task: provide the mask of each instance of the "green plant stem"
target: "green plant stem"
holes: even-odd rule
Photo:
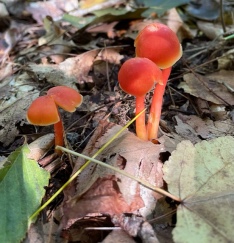
[[[55,193],[51,198],[47,201],[34,213],[30,216],[28,224],[30,227],[30,225],[36,218],[41,211],[45,208],[71,183],[84,169],[88,166],[91,161],[89,159],[85,164],[81,166],[79,170],[75,172],[63,186],[57,191]],[[114,141],[126,128],[130,125],[140,116],[145,112],[145,109],[143,110],[122,128],[121,128],[119,132],[118,132],[106,143],[91,157],[94,158],[99,155],[102,151]],[[54,149],[58,149],[57,147]]]
[[[145,112],[143,112],[141,116],[139,116],[136,120],[136,133],[139,138],[146,141],[148,140],[147,130],[146,129],[145,116]],[[136,115],[137,115],[145,109],[145,105],[144,104],[145,100],[145,96],[139,96],[141,97],[136,97]]]
[[[158,138],[158,132],[160,119],[161,115],[161,111],[163,102],[163,97],[169,76],[170,76],[171,70],[172,69],[171,67],[162,70],[162,76],[163,84],[156,84],[156,85],[153,96],[151,106],[148,122],[147,128],[148,134],[148,140],[150,140],[150,141]]]
[[[100,161],[82,154],[78,153],[60,146],[57,146],[56,149],[59,149],[65,152],[72,154],[76,156],[81,157],[84,159],[86,159],[100,165],[115,171],[118,173],[130,178],[138,182],[142,185],[148,188],[165,196],[167,196],[171,198],[176,201],[180,202],[183,201],[179,198],[160,188],[154,186],[149,183],[148,182],[138,178],[124,171]]]

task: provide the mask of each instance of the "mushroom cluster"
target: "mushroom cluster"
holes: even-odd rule
[[[69,112],[75,112],[76,108],[80,106],[84,98],[76,90],[66,86],[58,86],[52,88],[47,91],[47,95],[39,97],[33,101],[29,108],[27,112],[27,119],[30,124],[41,126],[45,126],[54,124],[55,140],[55,146],[59,145],[60,146],[64,146],[64,129],[63,125],[58,109],[60,107]]]
[[[160,118],[164,92],[165,92],[165,88],[172,69],[172,65],[180,59],[182,55],[182,48],[176,34],[166,25],[159,23],[152,23],[147,26],[141,31],[139,33],[135,41],[135,47],[136,57],[128,60],[122,65],[119,71],[118,78],[120,86],[124,91],[135,96],[136,96],[136,115],[144,109],[144,104],[145,94],[153,88],[155,83],[155,88],[152,100],[147,127],[145,123],[145,114],[142,114],[136,121],[136,132],[138,137],[144,140],[152,140],[157,139]]]

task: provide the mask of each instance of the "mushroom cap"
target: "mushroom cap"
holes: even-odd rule
[[[29,122],[30,123],[35,125],[44,126],[54,124],[60,121],[60,116],[59,116],[57,107],[52,97],[48,96],[41,96],[34,100],[30,106],[27,112],[27,119]]]
[[[55,103],[60,107],[69,112],[74,112],[76,108],[80,106],[83,100],[83,97],[79,92],[72,88],[65,86],[57,86],[48,90],[47,95],[51,96],[54,100]]]
[[[118,74],[118,78],[121,89],[127,93],[137,97],[143,96],[153,88],[155,82],[162,82],[162,73],[160,69],[150,60],[146,58],[137,57],[129,59],[125,62],[124,63],[121,67]]]
[[[159,23],[152,23],[147,26],[142,30],[139,33],[136,39],[134,44],[136,48],[136,56],[141,57],[145,57],[153,61],[159,68],[164,69],[172,66],[175,62],[179,60],[182,55],[182,48],[176,35],[169,27],[163,24]]]

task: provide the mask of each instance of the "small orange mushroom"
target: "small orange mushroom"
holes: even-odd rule
[[[55,146],[59,145],[60,146],[64,146],[64,136],[63,138],[64,131],[63,124],[61,120],[60,115],[58,111],[58,106],[69,112],[74,112],[76,108],[80,106],[82,102],[83,98],[76,90],[69,87],[63,86],[58,86],[52,88],[48,90],[47,95],[39,97],[33,101],[29,108],[27,112],[27,119],[29,123],[40,126],[45,126],[54,124],[55,140]]]
[[[136,96],[136,115],[140,113],[145,107],[144,102],[146,93],[150,91],[153,87],[156,82],[162,82],[162,75],[161,71],[153,62],[146,58],[135,57],[128,60],[122,65],[119,71],[118,76],[119,83],[122,90],[129,94]],[[145,112],[141,116],[136,119],[136,132],[138,137],[144,140],[148,139],[145,122]]]
[[[162,69],[163,82],[162,85],[156,85],[152,101],[149,117],[147,128],[148,132],[148,139],[150,140],[157,139],[158,133],[159,124],[163,100],[163,96],[167,82],[171,72],[172,65],[180,59],[182,55],[182,48],[176,35],[169,27],[163,24],[159,23],[153,23],[148,25],[141,31],[139,33],[135,41],[136,53],[137,56],[147,58],[154,62],[158,67]]]
[[[177,36],[169,27],[163,24],[159,23],[154,23],[147,25],[144,29],[140,31],[136,39],[134,44],[136,48],[136,56],[145,57],[149,59],[155,63],[159,68],[163,69],[171,67],[174,63],[178,61],[182,55],[182,48]]]

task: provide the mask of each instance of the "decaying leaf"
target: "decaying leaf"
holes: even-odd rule
[[[210,39],[213,40],[217,38],[221,38],[223,33],[223,29],[221,23],[217,24],[211,23],[213,22],[201,21],[197,21],[198,28]]]
[[[21,125],[22,121],[26,120],[26,110],[28,106],[32,101],[34,99],[38,96],[38,92],[28,92],[28,89],[22,90],[13,89],[12,87],[5,87],[7,91],[4,96],[6,96],[1,98],[0,121],[0,142],[2,142],[4,146],[7,146],[14,141],[15,137],[19,134],[19,130],[17,129],[17,125]],[[7,97],[9,97],[8,101]]]
[[[179,197],[183,200],[177,211],[177,225],[173,232],[174,242],[232,242],[234,235],[233,227],[234,217],[234,212],[232,206],[234,202],[234,193],[233,189],[234,177],[234,165],[233,161],[234,153],[234,138],[230,136],[226,136],[208,141],[203,141],[194,145],[189,141],[182,141],[177,147],[176,151],[173,152],[170,158],[165,164],[163,169],[164,173],[164,178],[168,185],[168,190],[173,194]]]
[[[51,16],[52,18],[56,20],[60,19],[64,12],[70,11],[75,9],[79,7],[79,3],[75,0],[63,1],[58,1],[48,0],[50,1],[42,2],[30,2],[27,7],[27,11],[32,14],[33,18],[39,23],[42,23],[43,19],[47,16]]]
[[[206,119],[202,119],[194,115],[188,116],[180,114],[176,116],[175,117],[177,124],[175,127],[177,133],[183,137],[184,139],[188,139],[193,143],[200,142],[202,138],[203,139],[209,139],[219,137],[223,135],[223,134],[230,135],[234,135],[234,128],[232,120],[227,118],[228,119],[221,121],[214,121],[208,118]]]
[[[108,235],[102,242],[103,243],[113,243],[120,242],[135,243],[135,241],[123,230],[122,230],[116,229],[118,230],[114,230],[109,234]]]
[[[28,230],[26,237],[23,242],[24,243],[40,243],[44,242],[51,243],[58,241],[58,233],[59,229],[58,228],[59,226],[56,221],[57,220],[61,217],[60,212],[57,210],[55,210],[50,213],[52,214],[50,219],[47,219],[50,221],[46,223],[41,220],[38,220],[33,224],[31,226]],[[67,240],[62,238],[59,238],[59,243],[67,243]]]
[[[125,232],[128,232],[128,234],[134,237],[138,237],[137,236],[141,239],[142,243],[159,243],[159,242],[156,236],[155,232],[153,228],[148,222],[144,220],[144,218],[134,215],[129,215],[121,214],[123,215],[115,216],[114,217],[112,221],[116,222],[114,223],[121,226],[121,228],[125,230]]]
[[[92,163],[80,174],[75,184],[74,182],[65,192],[67,200],[63,205],[64,215],[62,226],[66,228],[89,213],[106,213],[110,215],[119,214],[125,212],[138,212],[144,217],[150,217],[158,199],[161,196],[142,186],[137,182],[131,179],[118,174],[111,170]],[[142,141],[133,134],[125,130],[113,143],[102,152],[98,159],[127,172],[150,183],[155,186],[162,187],[163,185],[161,170],[162,164],[159,158],[159,154],[164,151],[163,145],[156,145],[150,142]],[[117,132],[122,127],[106,122],[102,122],[93,136],[83,153],[87,155],[91,156]],[[74,172],[85,162],[83,159],[78,159],[75,166]]]
[[[104,61],[113,64],[120,64],[120,60],[124,57],[117,52],[120,48],[118,47],[116,48],[112,47],[114,48],[109,48],[97,49],[90,51],[88,51],[73,58],[69,58],[67,59],[63,62],[59,64],[59,69],[61,70],[69,76],[71,76],[75,77],[76,81],[81,87],[85,85],[85,83],[89,84],[94,82],[92,77],[89,73],[92,69],[93,65],[95,61]]]
[[[27,74],[24,73],[24,79],[30,80],[30,77],[32,77],[39,81],[46,81],[54,85],[65,85],[71,87],[75,87],[75,83],[81,86],[87,85],[85,84],[93,82],[92,76],[88,73],[92,70],[94,61],[105,61],[114,64],[119,64],[123,56],[118,53],[119,48],[105,48],[101,49],[97,49],[90,51],[84,53],[76,56],[77,57],[68,58],[64,61],[58,64],[51,65],[47,64],[48,65],[36,64],[29,64],[27,67]]]
[[[202,76],[198,74],[195,75],[191,73],[187,74],[186,73],[183,77],[185,82],[181,82],[179,86],[179,88],[183,88],[185,92],[186,92],[196,97],[212,102],[216,104],[225,104],[234,105],[234,97],[224,85],[209,78]],[[233,83],[229,82],[229,85],[233,87]],[[225,81],[228,82],[228,80]]]
[[[53,134],[50,133],[40,137],[34,141],[30,144],[28,146],[30,151],[28,155],[29,160],[30,159],[33,159],[37,161],[45,155],[48,151],[54,144],[54,134]]]
[[[212,80],[221,84],[228,88],[229,87],[230,87],[229,92],[231,92],[234,88],[233,80],[234,72],[234,71],[228,70],[221,70],[217,72],[215,72],[207,75],[205,76]]]

